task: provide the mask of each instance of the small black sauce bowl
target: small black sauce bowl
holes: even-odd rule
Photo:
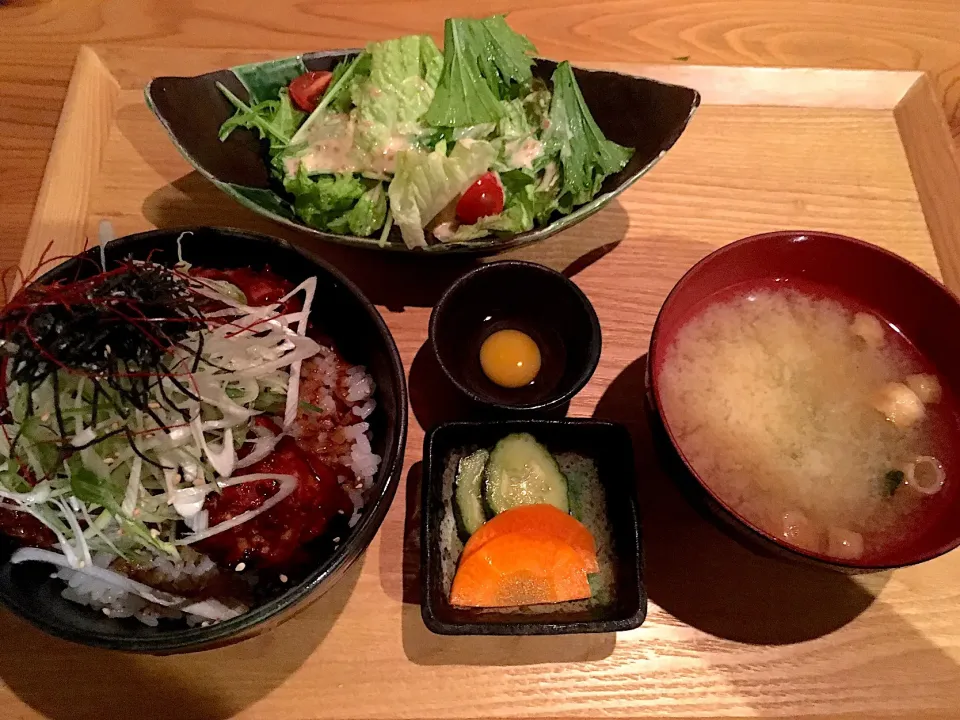
[[[643,579],[643,564],[634,457],[629,433],[623,425],[586,419],[543,420],[545,419],[445,423],[428,432],[425,439],[421,504],[421,613],[426,627],[434,633],[446,635],[547,635],[625,631],[639,627],[646,617],[647,597]],[[553,453],[573,452],[594,460],[606,495],[607,512],[613,536],[616,598],[611,604],[587,610],[560,609],[534,614],[488,609],[459,608],[451,605],[443,581],[442,567],[441,524],[445,514],[444,497],[444,473],[449,459],[479,447],[492,448],[502,437],[519,432],[530,433]]]
[[[474,402],[500,410],[538,412],[550,410],[570,400],[589,380],[597,366],[601,351],[601,329],[596,313],[589,300],[577,285],[560,273],[535,263],[511,260],[488,263],[464,274],[444,292],[431,314],[429,332],[431,345],[441,368],[455,386]],[[480,346],[489,335],[501,329],[517,329],[532,337],[540,348],[541,369],[534,381],[526,387],[513,389],[498,387],[483,374],[479,358]]]

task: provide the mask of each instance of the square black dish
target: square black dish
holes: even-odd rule
[[[636,479],[631,439],[626,428],[618,424],[585,419],[523,420],[445,423],[435,428],[425,437],[422,489],[421,562],[421,613],[427,628],[438,634],[461,635],[532,635],[611,632],[629,630],[640,626],[646,617],[647,599],[643,579],[643,565],[637,504]],[[574,453],[595,462],[604,497],[613,543],[612,555],[615,591],[611,602],[584,609],[567,609],[566,604],[536,612],[513,610],[460,608],[451,605],[443,574],[442,523],[452,499],[452,473],[447,471],[460,457],[479,447],[491,448],[502,438],[513,433],[530,433],[553,454]]]

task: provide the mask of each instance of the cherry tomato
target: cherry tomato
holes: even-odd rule
[[[482,176],[462,194],[456,206],[456,216],[463,224],[475,224],[480,218],[501,213],[504,207],[504,191],[498,175],[494,172],[488,172]]]
[[[295,78],[289,85],[290,96],[297,107],[306,112],[312,112],[317,106],[319,101],[331,82],[332,73],[327,71],[309,71]]]

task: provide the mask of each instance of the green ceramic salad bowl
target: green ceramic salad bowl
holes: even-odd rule
[[[444,56],[426,35],[371,44],[368,48],[318,52],[224,69],[193,77],[157,77],[145,89],[146,101],[185,158],[222,191],[253,211],[325,241],[377,249],[429,253],[490,253],[543,240],[595,213],[644,175],[676,143],[701,100],[693,89],[613,72],[587,70],[528,56],[533,47],[498,16],[484,21],[447,21]],[[398,126],[405,134],[402,147],[424,165],[404,175],[402,150],[386,168],[352,160],[321,178],[305,170],[342,161],[322,155],[345,136],[358,147],[382,129],[384,137],[371,142],[395,142]],[[494,169],[504,194],[501,214],[462,226],[457,199],[477,176],[477,170]],[[334,73],[319,110],[311,113],[297,109],[298,96],[286,89],[294,79],[311,70]],[[470,35],[459,31],[488,31],[495,51],[470,58]],[[519,108],[529,136],[511,136],[509,105]],[[412,77],[420,97],[411,97],[409,78],[400,82],[398,68],[409,61],[411,42],[414,48]],[[459,211],[444,239],[434,218],[440,205],[451,219],[454,203]],[[533,153],[516,160],[518,148],[533,148]],[[493,160],[476,156],[488,147]],[[386,151],[373,151],[378,163]],[[536,97],[544,98],[536,116]]]

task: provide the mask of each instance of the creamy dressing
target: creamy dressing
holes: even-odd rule
[[[543,148],[543,144],[531,136],[524,139],[511,141],[505,145],[506,155],[506,164],[511,168],[521,168],[532,169],[534,161],[541,155]]]
[[[348,172],[355,172],[359,169],[354,150],[354,137],[356,130],[356,123],[346,114],[330,114],[315,121],[308,130],[306,139],[308,146],[306,150],[300,154],[285,159],[285,169],[289,175],[295,175],[301,165],[308,174]]]
[[[455,221],[448,221],[437,224],[432,230],[433,235],[440,241],[446,241],[452,238],[458,226]]]
[[[412,148],[412,145],[409,136],[399,135],[393,135],[388,140],[378,153],[371,154],[369,158],[368,167],[378,172],[391,174],[395,171],[397,153]]]
[[[373,172],[379,175],[393,174],[395,168],[397,153],[412,147],[411,137],[416,131],[416,127],[409,124],[399,127],[400,131],[411,130],[410,134],[399,133],[389,137],[384,144],[369,153],[365,153],[354,143],[359,124],[348,114],[330,114],[312,124],[307,134],[308,147],[301,153],[285,159],[284,166],[288,175],[295,175],[301,165],[308,174]]]

